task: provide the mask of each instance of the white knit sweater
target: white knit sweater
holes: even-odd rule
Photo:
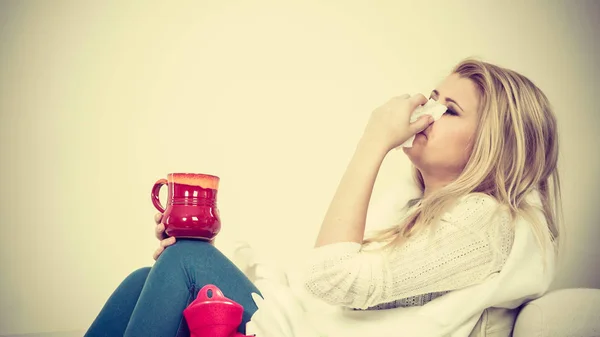
[[[308,271],[304,284],[304,293],[295,290],[274,277],[263,277],[254,282],[265,298],[253,296],[259,308],[246,328],[258,337],[288,337],[413,336],[440,336],[467,337],[485,309],[490,307],[514,309],[526,301],[540,296],[547,291],[553,277],[553,246],[548,236],[546,243],[546,255],[542,253],[529,223],[520,217],[514,225],[510,223],[508,214],[502,212],[494,213],[497,203],[492,197],[473,193],[463,198],[450,210],[443,215],[434,230],[425,230],[412,237],[404,245],[388,251],[374,251],[355,243],[336,243],[312,249],[307,258]],[[318,302],[328,303],[327,307],[315,305],[314,298],[319,298]],[[262,274],[275,275],[266,267]],[[537,193],[531,200],[539,204]],[[311,299],[305,297],[306,293],[312,294]]]
[[[497,205],[495,199],[483,194],[472,194],[461,199],[453,209],[443,215],[435,229],[428,228],[409,238],[406,243],[390,251],[372,250],[353,242],[336,243],[316,248],[309,257],[312,263],[307,276],[306,288],[314,295],[331,304],[361,309],[384,309],[402,306],[422,305],[450,291],[466,287],[480,282],[489,276],[500,271],[508,256],[514,239],[514,234],[509,216],[506,212],[498,212],[496,216],[492,217]]]

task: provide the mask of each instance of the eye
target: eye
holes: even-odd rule
[[[445,113],[456,116],[458,115],[455,111],[449,108],[448,107]]]

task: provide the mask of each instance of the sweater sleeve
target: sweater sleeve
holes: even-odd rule
[[[491,216],[496,209],[497,203],[493,198],[479,194],[471,194],[461,199],[454,208],[443,217],[436,226],[419,231],[399,246],[388,250],[365,250],[361,244],[353,242],[343,242],[330,244],[313,249],[309,256],[305,287],[312,294],[331,304],[361,309],[366,309],[375,305],[394,301],[417,295],[454,290],[478,283],[501,269],[508,256],[514,236],[509,215],[503,211]]]

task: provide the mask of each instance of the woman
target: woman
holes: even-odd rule
[[[558,141],[555,116],[545,95],[529,80],[516,72],[476,60],[468,59],[461,62],[429,96],[447,107],[446,113],[437,121],[425,116],[409,124],[411,112],[428,101],[422,94],[394,98],[373,112],[324,219],[307,269],[306,290],[328,303],[350,309],[340,321],[346,328],[328,327],[325,331],[330,334],[366,331],[371,335],[401,332],[405,335],[454,336],[484,335],[494,329],[498,335],[509,336],[519,305],[544,293],[551,282],[559,221],[560,189],[557,167]],[[238,331],[242,332],[257,307],[249,294],[259,292],[247,278],[210,244],[164,237],[162,225],[157,225],[157,235],[163,241],[155,254],[155,267],[137,270],[119,286],[88,331],[87,336],[173,336],[187,333],[182,312],[204,284],[213,283],[220,287],[226,295],[245,307],[244,320]],[[414,165],[415,178],[423,196],[405,206],[403,221],[369,238],[365,237],[366,214],[376,176],[386,154],[416,134],[413,146],[403,150]],[[352,320],[358,316],[373,318],[374,325],[364,319]]]

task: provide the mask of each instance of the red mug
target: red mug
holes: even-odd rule
[[[159,212],[163,213],[162,222],[165,227],[165,235],[181,238],[190,238],[211,241],[218,234],[221,228],[221,222],[216,200],[220,177],[204,174],[182,173],[169,173],[166,179],[159,179],[153,186],[151,195],[153,204]],[[164,185],[168,185],[168,197],[166,209],[161,205],[159,197],[160,188]]]

